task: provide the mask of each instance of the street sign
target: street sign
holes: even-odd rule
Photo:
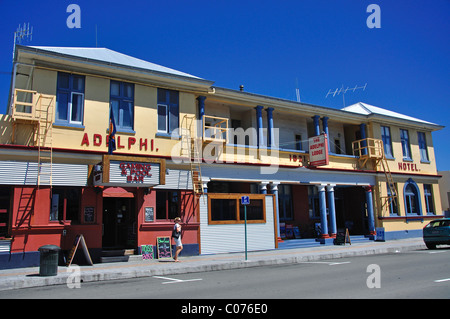
[[[250,204],[250,200],[249,196],[242,196],[241,199],[241,205],[248,205]]]

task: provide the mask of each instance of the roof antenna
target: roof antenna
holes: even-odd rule
[[[358,89],[362,89],[363,91],[366,89],[367,83],[363,86],[357,86],[356,84],[354,88],[347,87],[345,90],[343,84],[342,87],[340,89],[338,88],[335,89],[337,90],[331,91],[331,88],[326,95],[326,99],[328,96],[328,95],[332,94],[334,98],[338,94],[342,93],[343,99],[343,105],[345,108],[345,93],[347,93],[347,91],[351,91],[355,92]]]
[[[19,23],[18,29],[14,32],[14,36],[13,55],[13,60],[14,62],[15,55],[15,51],[16,43],[22,44],[21,43],[23,39],[30,41],[32,41],[32,36],[33,28],[32,26],[30,31],[30,26],[28,22],[28,24],[24,23],[23,28]]]

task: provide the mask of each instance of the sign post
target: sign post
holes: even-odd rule
[[[244,216],[245,234],[245,259],[247,262],[247,205],[251,204],[250,203],[250,201],[249,196],[242,196],[241,199],[241,205],[245,206],[244,207]]]

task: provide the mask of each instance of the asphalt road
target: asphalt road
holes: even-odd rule
[[[267,299],[314,298],[338,298],[343,299],[354,298],[371,299],[375,298],[392,299],[417,298],[424,299],[450,299],[450,249],[412,251],[385,255],[375,255],[316,262],[308,262],[291,265],[284,265],[177,275],[151,277],[119,281],[81,283],[79,288],[70,289],[65,285],[13,290],[0,292],[0,299],[15,298],[46,298],[73,299],[82,298],[93,299],[114,298],[183,299],[184,304],[180,304],[178,307],[186,306],[191,299],[190,307],[201,303],[198,299],[231,299],[235,300],[248,299],[255,301]]]

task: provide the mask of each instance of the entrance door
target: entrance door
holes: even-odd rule
[[[135,248],[136,244],[136,233],[137,229],[136,220],[135,199],[131,198],[103,198],[103,239],[102,244],[103,248]]]

